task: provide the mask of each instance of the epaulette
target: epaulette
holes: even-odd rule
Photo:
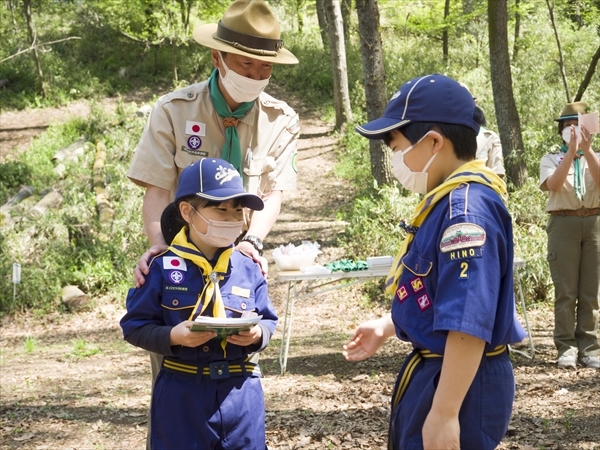
[[[168,252],[169,250],[169,248],[168,248],[163,251],[152,257],[148,265],[149,268],[155,260],[156,259],[161,256]]]
[[[259,98],[262,106],[266,108],[272,108],[277,109],[281,111],[285,114],[289,116],[296,116],[297,114],[285,101],[279,100],[265,93],[262,93]]]
[[[199,83],[188,86],[179,90],[174,91],[161,96],[158,100],[159,104],[164,104],[169,103],[173,101],[180,100],[191,101],[196,99],[200,93],[207,89],[208,89],[208,84],[206,81]]]
[[[466,215],[468,207],[468,199],[469,183],[461,183],[449,193],[449,219],[453,219],[457,217]]]

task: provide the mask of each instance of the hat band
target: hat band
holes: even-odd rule
[[[238,49],[250,53],[262,56],[276,56],[284,44],[283,40],[265,38],[239,33],[226,27],[219,21],[216,34],[214,38]]]

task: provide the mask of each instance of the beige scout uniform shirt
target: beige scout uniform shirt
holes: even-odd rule
[[[498,175],[505,176],[505,169],[503,163],[503,156],[501,142],[499,136],[494,132],[483,127],[481,127],[477,139],[477,148],[476,159],[481,160],[486,162],[486,166]]]
[[[582,208],[596,208],[600,207],[600,189],[594,182],[584,157],[580,158],[583,169],[584,179],[586,190],[583,201],[579,200],[575,194],[574,185],[574,168],[572,163],[569,169],[567,177],[560,191],[556,192],[549,191],[545,181],[551,176],[562,161],[564,157],[564,153],[558,153],[549,153],[543,156],[540,165],[540,181],[539,186],[542,191],[548,191],[548,203],[545,211],[572,210],[576,210]],[[600,153],[595,153],[598,158],[600,158]]]
[[[210,96],[208,80],[162,96],[155,104],[139,142],[127,175],[135,183],[142,186],[152,185],[170,191],[173,200],[181,171],[193,162],[205,157],[220,157],[225,139],[223,122],[214,109]],[[249,192],[263,196],[274,190],[295,190],[297,176],[295,162],[297,154],[297,140],[299,133],[299,117],[285,102],[282,102],[262,92],[251,109],[240,121],[237,127],[242,154],[244,188]]]

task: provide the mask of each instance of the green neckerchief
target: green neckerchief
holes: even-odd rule
[[[490,169],[486,167],[483,161],[475,160],[464,164],[455,171],[439,186],[428,192],[416,208],[415,212],[410,221],[410,226],[417,228],[423,223],[429,213],[438,202],[447,196],[450,192],[463,183],[471,183],[476,182],[487,186],[491,188],[505,201],[508,195],[506,189],[506,185],[504,181]],[[393,295],[395,291],[403,269],[402,260],[408,249],[409,245],[414,237],[414,233],[408,233],[406,236],[391,268],[385,283],[385,290],[386,294]]]
[[[573,162],[574,172],[574,188],[577,198],[583,202],[586,191],[585,184],[583,178],[583,168],[580,160],[583,153],[580,149],[577,153],[578,157],[574,158]],[[566,154],[568,150],[568,146],[564,145],[560,149],[561,153]]]
[[[238,133],[236,128],[240,118],[244,117],[254,104],[254,101],[241,103],[239,107],[232,113],[224,97],[219,89],[218,82],[218,69],[215,68],[212,73],[209,79],[209,86],[211,99],[214,107],[218,115],[223,119],[223,123],[225,130],[225,142],[222,151],[221,158],[231,163],[241,175],[242,171],[242,155]]]

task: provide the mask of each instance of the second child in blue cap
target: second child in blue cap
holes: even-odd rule
[[[386,292],[393,296],[391,314],[360,325],[342,353],[350,361],[362,360],[374,354],[389,337],[394,336],[413,345],[413,350],[400,370],[393,394],[388,449],[495,449],[508,429],[515,392],[515,380],[507,346],[522,340],[526,334],[516,318],[513,287],[513,239],[511,218],[503,201],[507,194],[505,183],[481,161],[476,161],[476,141],[479,125],[475,119],[475,104],[469,91],[451,78],[441,75],[426,75],[406,82],[393,96],[382,117],[356,128],[360,134],[370,139],[382,139],[392,150],[393,173],[405,188],[424,195],[405,230],[407,234],[386,282]]]
[[[151,407],[151,449],[243,449],[262,450],[266,449],[264,397],[260,380],[261,373],[258,365],[249,361],[249,355],[263,350],[268,345],[278,320],[267,291],[267,283],[257,263],[234,248],[234,242],[242,232],[243,209],[260,210],[265,206],[261,198],[245,191],[239,174],[231,164],[222,159],[205,158],[185,168],[180,177],[174,201],[164,212],[161,221],[162,230],[170,248],[152,259],[145,285],[129,290],[126,303],[127,312],[120,322],[126,340],[133,345],[163,355],[162,367],[155,382]],[[226,321],[235,318],[263,316],[251,329],[225,337],[211,331],[194,331],[190,329],[199,315],[220,318]]]

